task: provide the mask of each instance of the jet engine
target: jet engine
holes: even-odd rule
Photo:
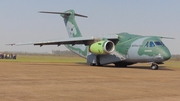
[[[99,41],[94,43],[90,46],[89,50],[91,53],[99,55],[108,54],[114,51],[115,47],[114,43],[112,41],[108,40],[101,40],[103,41]]]

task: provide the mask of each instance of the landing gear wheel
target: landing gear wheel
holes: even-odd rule
[[[95,65],[100,66],[104,66],[102,64],[98,63]]]
[[[96,66],[96,64],[94,63],[90,63],[90,66]]]
[[[151,67],[152,70],[158,70],[159,66],[156,64],[152,64]]]

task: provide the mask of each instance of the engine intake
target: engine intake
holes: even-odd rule
[[[102,55],[103,54],[108,54],[114,51],[115,47],[114,43],[112,41],[108,40],[103,40],[92,44],[89,49],[91,53],[96,54]]]

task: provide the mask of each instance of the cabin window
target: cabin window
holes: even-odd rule
[[[155,44],[151,41],[149,46],[151,47],[155,47]]]

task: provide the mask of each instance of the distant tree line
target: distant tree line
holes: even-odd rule
[[[179,54],[175,55],[173,54],[171,57],[171,59],[175,60],[180,61],[180,55]]]
[[[46,56],[48,55],[53,56],[51,55],[57,56],[61,56],[74,57],[79,56],[74,53],[70,51],[66,50],[67,51],[56,50],[52,50],[52,53],[42,52],[38,53],[34,52],[18,52],[8,51],[0,52],[1,53],[6,53],[20,55],[39,55],[44,56],[42,55]]]
[[[76,54],[72,52],[67,50],[65,51],[56,50],[52,50],[52,54],[54,55],[63,56],[78,56]]]

